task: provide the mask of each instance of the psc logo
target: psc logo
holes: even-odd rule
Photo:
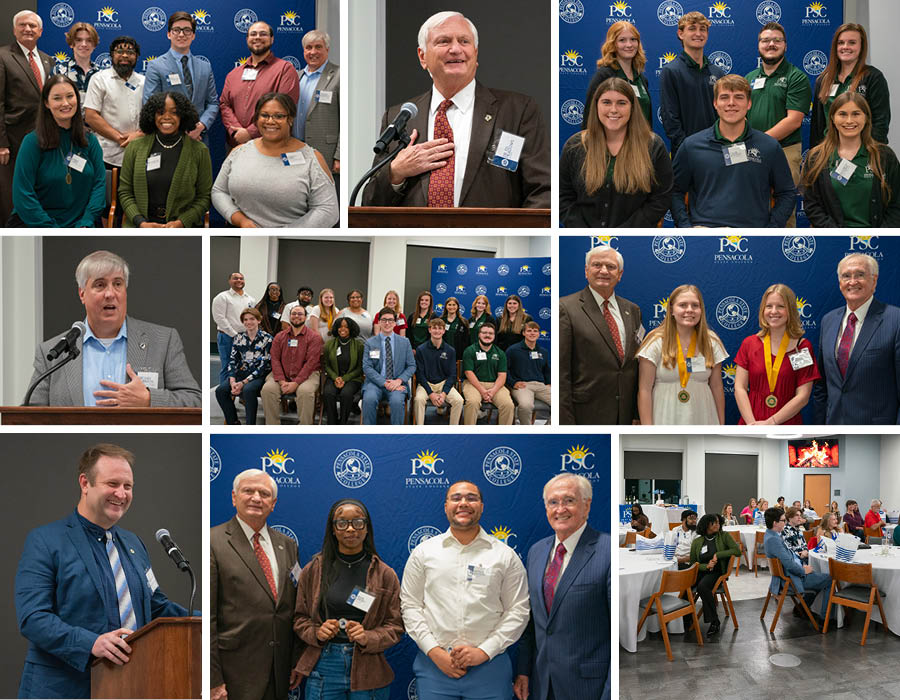
[[[522,266],[521,264],[519,271],[519,275],[530,275],[532,274],[531,270],[531,266],[527,264],[523,264]]]
[[[719,238],[719,252],[722,253],[728,252],[735,253],[745,253],[749,251],[746,246],[747,242],[747,238],[740,236],[727,236]]]
[[[579,22],[584,16],[584,6],[581,0],[561,0],[559,4],[559,13],[560,19],[569,24],[573,24]]]
[[[222,463],[221,459],[218,453],[214,448],[210,447],[210,462],[209,466],[210,470],[210,481],[213,481],[221,473]]]
[[[212,23],[211,14],[207,11],[203,9],[199,9],[190,14],[194,19],[197,25],[197,31],[206,30],[212,30]]]
[[[55,62],[57,66],[64,64],[69,60],[68,54],[62,51],[60,51],[55,53],[53,57]]]
[[[801,319],[809,319],[811,316],[811,305],[805,298],[801,297],[796,297],[796,307],[799,315]]]
[[[592,458],[596,456],[585,445],[574,445],[561,455],[561,467],[560,472],[564,472],[569,471],[574,472],[589,471],[594,469],[593,459],[588,463],[588,457]]]
[[[561,54],[561,68],[575,69],[583,67],[583,57],[579,52],[573,49],[571,49]]]
[[[481,264],[476,267],[476,274],[479,275],[486,275],[488,274],[487,265],[483,264]]]
[[[631,8],[629,4],[622,0],[618,0],[610,4],[609,9],[609,17],[613,18],[617,21],[632,17]]]
[[[715,312],[718,323],[724,328],[731,330],[736,330],[744,326],[749,319],[750,313],[749,305],[741,297],[735,296],[729,296],[724,298],[717,304]]]
[[[69,26],[74,22],[75,16],[74,10],[71,5],[61,2],[52,6],[49,13],[51,22],[56,26],[62,28]]]
[[[551,294],[551,287],[550,285],[546,285],[542,287],[540,292],[540,296],[550,296]]]
[[[665,26],[676,26],[684,13],[682,5],[674,0],[670,0],[659,4],[657,11],[658,20]]]
[[[859,252],[873,251],[877,250],[879,246],[878,241],[878,236],[850,236],[850,251]]]
[[[818,49],[814,49],[806,53],[803,58],[803,68],[806,73],[813,76],[817,76],[824,72],[827,66],[828,58],[825,53]]]
[[[811,259],[815,253],[816,247],[816,242],[814,236],[796,235],[784,236],[782,243],[782,251],[786,259],[794,263],[802,263]]]
[[[654,310],[653,316],[654,320],[658,322],[660,319],[664,318],[667,312],[669,297],[663,297],[656,302],[653,306]]]
[[[619,238],[615,236],[591,236],[590,249],[600,246],[606,246],[614,249],[617,249],[615,244]]]
[[[655,236],[651,244],[654,257],[664,264],[671,264],[681,260],[686,251],[685,239],[681,236],[666,235],[668,236]]]
[[[145,9],[141,16],[142,25],[149,31],[155,32],[160,30],[167,26],[167,15],[163,9],[154,5]]]
[[[456,296],[466,294],[466,289],[465,285],[461,284],[457,284],[454,290]]]
[[[733,393],[734,389],[736,374],[736,366],[734,363],[730,363],[722,366],[721,373],[725,392],[729,393]]]
[[[444,462],[443,458],[438,457],[437,453],[426,450],[421,452],[415,457],[411,458],[411,469],[410,476],[425,476],[444,475],[443,470],[439,468],[438,464]]]
[[[819,20],[827,18],[826,12],[827,8],[822,2],[811,2],[805,9],[805,19],[814,19]]]
[[[663,55],[659,57],[659,63],[658,68],[661,69],[667,64],[674,60],[677,57],[675,53],[670,51],[666,51]],[[658,109],[657,115],[661,122],[661,115]]]
[[[279,30],[298,31],[303,28],[300,22],[300,14],[293,10],[288,10],[280,15],[280,21]]]
[[[439,263],[436,268],[436,272],[441,273],[448,273],[448,269],[446,264],[444,263]]]
[[[294,474],[294,470],[288,467],[288,463],[294,462],[294,459],[289,457],[286,452],[277,449],[269,451],[265,456],[260,458],[261,462],[261,469],[273,475],[288,474]]]
[[[522,470],[522,462],[518,453],[510,447],[502,446],[493,449],[485,456],[482,466],[484,476],[490,483],[498,487],[507,486],[516,481]]]
[[[516,546],[510,543],[513,538],[517,539],[517,535],[510,529],[504,526],[496,526],[491,529],[489,534],[505,544],[514,550],[516,550]]]
[[[427,525],[416,528],[408,538],[408,551],[411,553],[418,545],[431,538],[443,534],[436,526]]]
[[[584,105],[580,100],[574,99],[569,99],[564,102],[560,109],[561,116],[565,122],[571,125],[582,125],[584,110]]]
[[[719,1],[708,7],[708,18],[711,20],[726,20],[731,18],[730,9],[726,2]]]
[[[509,294],[508,289],[506,286],[502,285],[497,287],[497,291],[495,293],[496,296],[508,295]]]
[[[778,3],[773,0],[766,0],[760,2],[756,9],[756,17],[760,24],[764,25],[770,22],[779,22],[782,15],[782,10]]]
[[[367,484],[373,473],[373,463],[366,453],[357,449],[347,449],[338,454],[334,461],[333,468],[334,476],[339,483],[347,488],[359,488]]]

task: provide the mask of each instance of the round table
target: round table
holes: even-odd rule
[[[753,553],[755,546],[757,532],[765,532],[765,528],[760,528],[755,525],[740,525],[736,526],[724,526],[723,531],[727,532],[736,531],[740,532],[741,540],[747,552],[747,560],[752,568],[753,557]],[[768,568],[768,559],[761,554],[757,560],[757,566],[761,568]]]
[[[872,563],[872,575],[881,595],[889,629],[896,635],[900,636],[900,547],[891,547],[889,556],[881,555],[882,547],[874,544],[871,550],[857,550],[852,563]],[[829,573],[828,557],[823,554],[810,551],[809,557],[811,565],[816,572]],[[843,626],[844,610],[842,606],[834,606],[832,616],[838,627]],[[830,590],[826,589],[818,595],[814,605],[818,611],[823,603],[821,596],[827,596]],[[876,603],[872,612],[872,620],[881,622],[881,617]]]
[[[620,609],[619,629],[620,645],[628,652],[637,652],[637,643],[645,638],[648,631],[659,632],[659,624],[657,614],[651,611],[638,636],[637,625],[641,615],[640,601],[658,591],[664,569],[677,570],[677,563],[673,560],[667,560],[660,554],[641,554],[623,549],[619,550],[619,587]],[[669,622],[666,629],[671,633],[683,633],[683,617]]]
[[[653,505],[646,505],[642,507],[645,514],[648,518],[651,528],[656,535],[663,535],[670,530],[670,524],[677,523],[681,523],[681,512],[688,509],[683,506],[662,507]],[[697,512],[698,518],[704,514],[704,510],[702,505],[697,505]]]

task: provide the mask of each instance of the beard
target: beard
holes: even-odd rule
[[[255,56],[261,56],[266,54],[271,48],[271,43],[270,45],[264,46],[255,47],[250,47],[250,52]]]
[[[134,69],[135,64],[130,64],[114,63],[113,67],[117,75],[122,78],[126,79],[130,76]]]
[[[768,66],[776,65],[778,63],[784,58],[785,54],[783,53],[775,57],[768,58],[760,54],[760,58],[762,62]]]

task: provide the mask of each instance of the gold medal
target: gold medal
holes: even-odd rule
[[[678,400],[682,403],[687,403],[690,399],[690,394],[685,388],[689,381],[691,372],[690,373],[680,340],[676,333],[676,340],[678,345],[677,364],[681,389],[677,394]],[[696,346],[697,336],[696,331],[693,331],[689,345],[688,352],[688,358],[693,358]]]
[[[66,179],[66,183],[69,185],[73,184],[72,183],[72,179],[71,172],[67,172]]]
[[[771,409],[776,407],[778,403],[778,399],[774,394],[778,375],[788,347],[790,339],[786,331],[782,336],[777,353],[774,364],[773,363],[771,353],[771,337],[768,333],[763,337],[764,355],[764,362],[770,394],[765,399],[765,405]]]
[[[690,399],[690,394],[687,390],[683,389],[678,392],[677,397],[679,401],[683,403],[687,403]]]
[[[765,403],[767,407],[771,408],[775,408],[778,403],[778,398],[773,394],[769,394],[765,399]]]

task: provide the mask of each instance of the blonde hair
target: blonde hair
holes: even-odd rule
[[[678,297],[687,292],[695,293],[700,303],[700,318],[696,327],[697,338],[696,349],[704,356],[706,369],[710,369],[715,365],[713,345],[713,341],[724,347],[723,343],[715,333],[709,329],[706,319],[704,302],[700,291],[695,285],[685,284],[676,288],[669,296],[666,309],[666,315],[661,325],[649,333],[644,340],[638,352],[661,337],[662,342],[661,365],[667,368],[674,368],[677,363],[677,356],[678,340],[676,323],[672,311],[673,306]]]
[[[627,29],[633,32],[638,42],[638,47],[632,62],[633,71],[636,75],[642,73],[647,62],[645,53],[642,46],[640,34],[636,26],[626,21],[616,21],[608,29],[605,41],[601,49],[601,57],[597,62],[597,68],[608,66],[614,69],[621,68],[616,51],[616,42],[620,35]]]
[[[758,319],[760,330],[757,334],[761,338],[766,336],[769,332],[769,327],[764,315],[767,297],[774,293],[779,294],[788,308],[788,320],[785,328],[789,338],[796,339],[802,337],[804,332],[798,312],[795,293],[787,285],[776,283],[767,288],[762,296],[759,308]]]
[[[334,291],[330,288],[325,288],[320,291],[319,298],[319,318],[325,321],[330,332],[333,322],[337,315],[336,307],[333,300],[331,307],[326,307],[323,303],[322,298],[325,293],[330,292],[334,299]]]
[[[392,308],[396,315],[396,319],[399,321],[400,316],[402,309],[401,309],[399,293],[394,290],[388,290],[385,294],[382,306],[385,307]],[[387,303],[387,297],[392,294],[393,294],[397,300],[396,305],[390,307]]]
[[[479,299],[485,300],[485,307],[484,314],[490,314],[491,311],[489,299],[484,295],[479,295],[474,298],[470,313],[473,318],[474,318],[477,311],[475,306]]]

